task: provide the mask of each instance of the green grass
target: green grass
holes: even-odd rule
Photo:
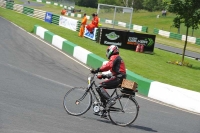
[[[191,64],[193,64],[193,68],[183,67],[166,63],[167,61],[174,60],[180,60],[181,56],[179,55],[160,50],[155,48],[153,55],[139,53],[124,49],[120,49],[120,53],[126,64],[126,68],[146,78],[177,86],[200,92],[200,81],[199,83],[200,75],[200,62],[189,58],[184,59]],[[43,21],[21,14],[15,12],[11,10],[3,9],[5,8],[0,8],[0,16],[1,16],[13,22],[29,32],[32,32],[35,24],[39,25],[60,36],[98,55],[105,58],[105,51],[108,46],[101,45],[90,40],[85,38],[79,38],[78,33],[61,27],[56,25],[47,23]]]

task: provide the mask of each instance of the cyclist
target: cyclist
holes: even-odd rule
[[[120,56],[119,55],[119,50],[117,46],[113,45],[112,45],[108,47],[106,52],[106,56],[109,60],[106,64],[101,66],[100,68],[94,69],[91,70],[91,73],[95,73],[102,72],[110,70],[112,74],[110,75],[98,75],[97,77],[101,79],[102,78],[109,78],[109,79],[101,83],[100,84],[97,88],[97,90],[105,107],[105,109],[107,109],[112,106],[116,103],[114,99],[112,99],[110,95],[109,95],[105,89],[113,89],[119,86],[119,84],[121,84],[123,79],[126,78],[126,70],[124,62]]]

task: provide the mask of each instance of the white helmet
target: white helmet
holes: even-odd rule
[[[109,60],[111,56],[114,55],[119,54],[119,50],[117,46],[116,45],[112,45],[108,47],[106,52],[106,56]]]

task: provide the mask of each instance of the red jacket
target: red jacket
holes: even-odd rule
[[[122,59],[119,55],[112,55],[110,58],[110,59],[105,65],[101,66],[99,70],[102,72],[110,70],[111,71],[113,76],[115,76],[119,74],[126,74],[126,70],[125,65]]]

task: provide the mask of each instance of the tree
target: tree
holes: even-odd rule
[[[150,11],[150,12],[160,10],[162,10],[162,4],[163,4],[162,0],[143,0],[143,5],[144,9]]]
[[[113,5],[119,6],[123,5],[122,0],[98,0],[98,3],[104,4]]]
[[[143,0],[133,0],[133,6],[134,10],[136,10],[143,9],[143,4],[142,6]]]
[[[143,4],[142,6],[143,0],[122,0],[123,6],[130,7],[134,8],[134,10],[138,10],[143,8]]]
[[[76,5],[86,7],[97,8],[98,4],[98,0],[75,0]]]
[[[184,24],[186,27],[186,37],[184,46],[182,56],[181,65],[183,65],[185,53],[186,48],[187,44],[188,34],[189,28],[198,29],[198,25],[200,24],[200,4],[199,0],[171,0],[171,3],[169,7],[169,11],[175,13],[176,13],[177,16],[174,19],[174,25],[178,27],[180,26],[180,23],[184,23]]]

